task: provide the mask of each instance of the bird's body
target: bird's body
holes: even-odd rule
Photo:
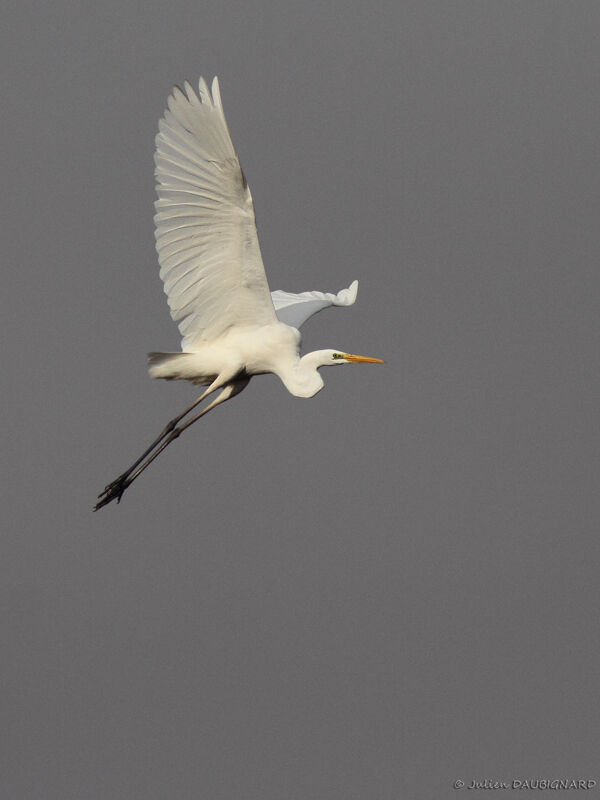
[[[275,374],[293,396],[306,398],[314,396],[324,385],[317,368],[336,362],[337,350],[314,351],[302,357],[299,352],[301,336],[298,330],[279,321],[269,325],[233,327],[212,342],[199,343],[193,351],[178,353],[150,353],[150,375],[155,378],[187,380],[197,385],[209,385],[219,378],[223,381],[229,380],[239,375],[249,378],[253,376],[270,373]]]
[[[201,77],[197,94],[187,82],[184,91],[175,86],[156,138],[156,243],[164,286],[173,319],[178,323],[182,338],[182,353],[150,353],[149,372],[155,378],[186,380],[207,388],[193,404],[170,423],[139,459],[100,494],[95,510],[120,497],[128,486],[182,431],[210,410],[242,391],[254,375],[269,373],[277,375],[290,393],[298,397],[312,397],[324,386],[319,367],[352,362],[382,363],[380,359],[357,356],[331,349],[300,355],[300,327],[311,315],[330,305],[345,306],[355,303],[358,282],[334,295],[316,291],[297,294],[269,290],[259,247],[251,193],[235,152],[224,116],[217,78],[212,83],[212,94]],[[181,422],[204,398],[219,390],[217,397],[189,420]]]
[[[277,321],[266,325],[249,325],[232,327],[212,341],[200,342],[191,350],[177,354],[167,354],[161,364],[161,354],[151,354],[149,373],[153,378],[184,379],[200,385],[209,385],[216,376],[222,373],[235,374],[243,369],[249,376],[273,372],[279,375],[279,370],[293,364],[298,357],[301,336],[299,331],[283,323]]]

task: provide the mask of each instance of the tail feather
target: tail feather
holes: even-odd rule
[[[189,358],[196,354],[178,352],[174,353],[156,352],[150,352],[148,356],[149,373],[151,377],[169,380],[187,380],[197,385],[206,386],[213,382],[216,376],[203,374],[195,361]]]
[[[150,367],[160,366],[170,361],[177,359],[182,356],[189,355],[189,354],[177,352],[150,352],[148,355],[148,363]]]

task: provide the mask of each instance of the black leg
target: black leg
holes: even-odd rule
[[[100,497],[104,494],[111,491],[124,483],[124,482],[135,469],[160,443],[167,436],[171,433],[176,426],[178,422],[190,412],[204,399],[205,395],[203,394],[190,406],[180,414],[168,423],[160,434],[153,442],[132,465],[117,478],[105,487],[105,489]]]
[[[226,385],[222,390],[218,397],[199,413],[181,425],[176,425],[205,398],[209,391],[207,391],[179,416],[170,421],[157,438],[131,466],[116,479],[106,486],[104,490],[98,497],[98,502],[94,508],[95,512],[115,499],[119,503],[123,494],[128,487],[163,451],[174,440],[187,428],[209,411],[242,391],[250,380],[245,379]]]

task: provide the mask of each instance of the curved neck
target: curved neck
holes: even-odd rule
[[[278,372],[280,378],[290,393],[298,397],[308,398],[313,396],[324,387],[324,383],[318,371],[318,367],[323,365],[324,361],[323,354],[328,351],[313,351],[300,358],[288,369]]]

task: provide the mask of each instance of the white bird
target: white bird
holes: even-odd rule
[[[358,281],[334,295],[315,291],[296,294],[269,290],[258,242],[252,197],[229,133],[215,76],[211,92],[203,78],[199,80],[198,94],[187,81],[183,90],[174,86],[156,138],[155,171],[157,182],[155,233],[160,271],[171,312],[182,336],[182,353],[149,353],[149,373],[153,378],[181,379],[207,387],[192,405],[168,423],[159,436],[133,464],[101,493],[94,511],[115,500],[119,502],[125,490],[169,444],[202,415],[244,390],[253,375],[275,373],[293,396],[311,398],[324,386],[319,367],[349,363],[383,363],[381,359],[352,355],[336,349],[317,350],[300,357],[300,326],[311,316],[327,306],[351,306],[356,300]],[[186,422],[181,421],[203,400],[220,389],[216,398]]]

